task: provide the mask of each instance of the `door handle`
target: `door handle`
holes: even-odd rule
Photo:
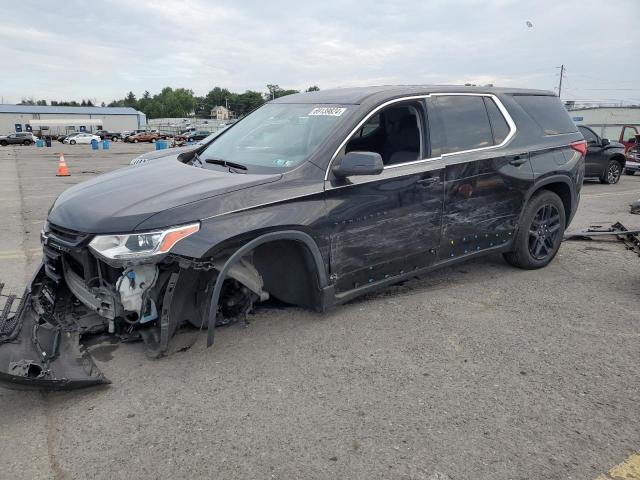
[[[421,186],[428,186],[437,182],[440,179],[437,177],[429,177],[427,178],[421,179],[416,181],[417,184]]]
[[[527,154],[520,154],[513,156],[513,157],[509,162],[509,164],[515,166],[519,166],[527,162],[528,158],[527,159]]]

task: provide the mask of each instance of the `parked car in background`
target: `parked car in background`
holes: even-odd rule
[[[590,178],[598,178],[602,184],[615,184],[619,181],[626,164],[625,152],[625,148],[623,144],[617,142],[613,142],[596,134],[590,127],[582,125],[577,127],[587,142],[587,153],[585,159],[585,177]]]
[[[200,141],[208,137],[211,133],[212,132],[204,131],[196,131],[187,135],[186,140],[187,142],[191,142]]]
[[[4,136],[0,136],[0,146],[6,146],[12,144],[30,145],[34,144],[37,139],[31,132],[24,132],[22,133],[14,133]]]
[[[167,134],[162,134],[155,132],[143,132],[141,133],[137,133],[133,135],[126,137],[124,141],[132,143],[147,142],[155,143],[158,140],[167,138]]]
[[[103,140],[106,138],[114,142],[116,142],[121,139],[121,133],[110,132],[106,130],[97,130],[94,134],[98,136]]]
[[[62,143],[67,138],[78,135],[85,132],[81,132],[77,131],[75,132],[70,132],[66,134],[60,135],[58,136],[57,140]]]
[[[633,175],[640,170],[640,134],[635,136],[635,140],[627,151],[626,157],[625,172],[628,175]]]
[[[82,345],[90,335],[112,335],[114,342],[142,338],[149,356],[163,356],[181,325],[208,326],[207,346],[213,343],[215,326],[243,319],[255,303],[271,299],[321,312],[381,288],[486,254],[502,253],[509,264],[526,269],[543,268],[556,257],[565,229],[577,211],[583,179],[586,142],[553,91],[450,86],[384,86],[294,94],[266,103],[199,149],[136,167],[119,169],[67,189],[53,203],[42,230],[43,260],[26,291],[31,299],[11,322],[10,341],[0,344],[0,381],[18,388],[76,388],[108,382]],[[43,338],[55,343],[57,356],[41,355]]]
[[[193,131],[182,134],[175,135],[173,138],[176,143],[180,145],[189,142],[194,142],[203,140],[212,133],[208,131]]]
[[[135,130],[126,130],[121,133],[121,140],[122,138],[125,142],[127,137],[140,133],[144,133],[147,131],[143,129],[137,129]]]
[[[72,145],[79,144],[90,144],[92,140],[100,141],[101,140],[99,136],[88,133],[83,132],[68,137],[64,139],[63,143]]]
[[[640,131],[638,127],[633,125],[623,125],[619,137],[619,142],[625,146],[625,153],[636,144],[636,136],[640,134]]]
[[[136,165],[143,164],[156,159],[173,156],[177,158],[183,153],[193,151],[209,144],[220,132],[216,132],[199,141],[185,146],[180,145],[174,148],[159,150],[153,150],[140,155],[131,161],[129,165]]]

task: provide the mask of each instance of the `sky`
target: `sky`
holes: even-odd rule
[[[157,93],[165,86],[189,88],[201,96],[217,85],[238,92],[250,90],[266,91],[266,83],[299,90],[315,84],[323,88],[392,84],[488,84],[557,90],[561,64],[566,67],[561,98],[566,100],[621,101],[640,104],[640,32],[638,21],[639,0],[468,0],[362,1],[334,0],[308,1],[104,0],[100,2],[75,1],[53,2],[0,0],[1,11],[21,11],[0,21],[0,102],[17,103],[23,99],[70,100],[92,99],[100,103],[124,97],[128,91]]]

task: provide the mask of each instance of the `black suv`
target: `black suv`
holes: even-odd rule
[[[17,309],[18,313],[0,320],[0,379],[25,387],[73,388],[107,381],[78,343],[87,335],[108,332],[122,339],[142,339],[150,356],[162,356],[180,325],[208,326],[208,346],[213,342],[214,326],[243,318],[255,303],[270,298],[321,311],[378,288],[491,252],[502,252],[509,264],[528,269],[546,266],[556,254],[564,231],[576,211],[584,173],[585,141],[556,96],[544,91],[511,89],[428,86],[356,88],[289,95],[267,103],[199,148],[109,173],[64,191],[52,206],[42,234],[44,260]]]
[[[618,183],[626,164],[625,152],[625,148],[623,144],[617,142],[613,142],[596,134],[592,129],[586,126],[580,125],[578,129],[585,139],[587,143],[587,153],[585,159],[585,177],[589,177],[598,178],[601,183],[608,184],[614,184]]]

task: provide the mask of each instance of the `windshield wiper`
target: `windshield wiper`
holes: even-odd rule
[[[231,169],[247,171],[247,167],[241,164],[221,159],[212,158],[208,158],[204,161],[209,164],[214,164],[223,166]],[[239,173],[238,171],[234,173]]]

